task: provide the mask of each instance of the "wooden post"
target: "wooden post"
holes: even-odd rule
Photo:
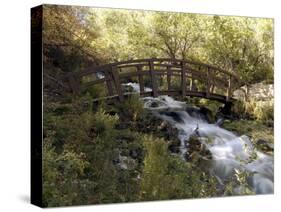
[[[153,97],[157,97],[158,96],[158,92],[157,85],[156,77],[154,69],[153,62],[151,61],[149,61],[149,67],[150,71],[149,69],[152,85],[152,91]]]
[[[211,88],[210,90],[212,90],[209,92],[214,93],[215,87],[214,83],[213,85],[212,83]]]
[[[229,101],[232,95],[232,85],[231,81],[232,79],[230,75],[228,81],[228,86],[227,91],[226,100]]]
[[[119,74],[118,70],[114,67],[111,67],[111,70],[114,81],[115,86],[116,90],[117,93],[119,98],[120,102],[123,102],[124,100],[124,96],[122,91],[121,82],[120,84]]]
[[[210,92],[213,93],[214,93],[215,89],[215,85],[216,71],[215,69],[212,69],[211,78],[211,83]]]
[[[181,84],[182,96],[185,97],[186,95],[186,69],[184,65],[184,62],[181,62]]]
[[[78,80],[72,72],[68,77],[69,82],[72,92],[76,95],[80,93],[80,82],[78,81],[79,79]]]
[[[210,96],[210,74],[211,76],[210,72],[210,68],[208,67],[207,66],[207,70],[206,85],[206,97],[209,98]]]
[[[138,65],[137,67],[138,77],[139,79],[140,93],[144,92],[144,85],[143,77],[142,73],[143,75],[142,70],[142,66]]]
[[[168,65],[167,68],[167,83],[168,91],[172,90],[171,89],[171,78],[172,72],[170,67]]]
[[[108,93],[109,96],[113,96],[113,91],[112,82],[111,82],[112,80],[109,72],[107,71],[109,70],[106,70],[104,71],[106,84]]]
[[[190,86],[190,91],[193,91],[194,89],[194,84],[193,73],[191,73]]]

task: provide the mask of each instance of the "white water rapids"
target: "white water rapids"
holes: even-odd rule
[[[235,174],[235,170],[237,170],[249,173],[247,180],[248,183],[256,194],[272,194],[274,191],[274,162],[273,157],[256,150],[248,137],[244,135],[238,136],[231,132],[220,127],[215,124],[208,123],[198,111],[192,112],[186,110],[187,106],[184,102],[177,101],[168,96],[160,96],[156,98],[150,97],[143,98],[144,104],[144,108],[153,111],[153,114],[166,121],[174,127],[178,129],[178,137],[181,142],[180,149],[181,156],[183,156],[187,153],[188,139],[196,132],[200,142],[205,145],[210,152],[212,156],[207,165],[211,174],[217,178],[222,185],[226,180],[231,178]],[[140,93],[139,83],[127,83],[122,86],[128,86],[133,88],[133,92]],[[240,193],[239,188],[236,188],[236,194]],[[145,91],[151,91],[151,88],[145,88]],[[256,157],[252,158],[254,154]]]
[[[210,173],[215,176],[223,185],[223,182],[233,176],[236,170],[244,171],[252,174],[246,179],[256,194],[268,194],[273,193],[274,187],[274,182],[273,175],[274,171],[273,164],[273,157],[265,154],[256,150],[247,136],[243,135],[239,137],[235,135],[235,134],[220,127],[215,124],[211,124],[201,117],[202,114],[193,112],[192,114],[186,110],[186,106],[184,102],[177,101],[168,96],[160,96],[156,98],[150,97],[143,98],[144,104],[144,108],[152,110],[155,115],[171,124],[174,127],[178,129],[179,133],[178,137],[181,142],[181,148],[180,146],[181,155],[184,155],[188,146],[188,138],[196,132],[200,142],[204,144],[211,153],[212,158],[208,165]],[[255,159],[251,159],[252,155],[256,155]],[[239,193],[239,188],[237,188],[237,193]]]

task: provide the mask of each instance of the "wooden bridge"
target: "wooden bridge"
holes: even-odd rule
[[[103,99],[118,99],[122,102],[126,96],[132,95],[132,92],[128,92],[123,84],[130,82],[135,82],[139,84],[139,90],[140,96],[150,96],[157,97],[158,95],[183,96],[199,97],[216,100],[222,102],[227,102],[232,101],[232,94],[234,90],[241,86],[240,79],[236,74],[211,65],[192,61],[164,58],[153,58],[149,59],[139,59],[113,63],[104,65],[97,67],[87,68],[81,72],[68,75],[67,78],[69,88],[75,95],[88,89],[92,86],[98,85],[102,85],[106,86],[107,94]],[[94,101],[98,101],[101,99],[94,99]],[[146,87],[152,88],[147,90]]]

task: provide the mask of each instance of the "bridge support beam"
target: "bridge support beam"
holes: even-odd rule
[[[119,76],[118,70],[114,67],[112,67],[111,70],[113,77],[116,90],[117,93],[119,98],[120,102],[123,102],[124,100],[124,98],[121,85],[120,81]]]
[[[108,92],[108,95],[111,96],[113,95],[113,89],[111,81],[112,81],[109,73],[107,72],[109,71],[105,71],[104,73],[105,75],[105,79]]]
[[[168,65],[167,68],[167,89],[170,90],[172,89],[171,84],[171,78],[172,72],[170,67]]]
[[[194,91],[194,82],[193,73],[191,73],[190,86],[189,84],[190,89],[189,87],[190,91]]]
[[[206,97],[209,98],[210,96],[210,84],[211,78],[210,69],[211,68],[207,67],[207,71],[206,84]]]
[[[139,79],[140,93],[144,92],[144,84],[142,72],[142,66],[137,66],[138,77]]]
[[[149,61],[149,69],[151,70],[149,70],[152,86],[152,93],[153,97],[157,97],[158,95],[157,80],[154,69],[153,62],[151,61]]]
[[[181,84],[182,96],[185,97],[186,95],[186,67],[184,66],[184,62],[182,62],[181,65],[181,70],[182,68],[181,73]]]
[[[232,115],[231,114],[231,109],[233,105],[233,103],[229,101],[225,103],[221,111],[222,114],[226,116]]]
[[[229,76],[228,83],[227,94],[226,95],[226,99],[228,102],[231,97],[232,95],[232,86],[231,79],[232,81],[231,76]]]

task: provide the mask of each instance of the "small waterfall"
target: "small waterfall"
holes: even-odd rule
[[[233,176],[237,170],[249,173],[248,183],[256,194],[271,194],[274,190],[274,162],[273,157],[265,154],[256,150],[248,137],[244,135],[238,136],[233,133],[222,128],[215,124],[208,123],[203,114],[198,110],[189,107],[183,102],[177,101],[168,96],[160,96],[156,98],[150,97],[143,98],[145,108],[152,111],[158,117],[166,121],[174,127],[178,129],[178,137],[181,142],[180,149],[180,153],[183,158],[187,154],[188,142],[191,136],[195,135],[198,137],[198,141],[206,147],[211,154],[212,158],[206,161],[209,172],[213,175],[222,183]],[[139,92],[139,86],[135,83],[126,84],[133,88],[135,92]],[[239,195],[239,188],[237,188],[237,192]],[[254,159],[251,158],[255,155]]]
[[[138,83],[130,82],[128,83],[126,83],[122,84],[124,88],[128,87],[132,88],[133,92],[140,93],[140,85]],[[145,87],[144,86],[144,91],[147,92],[151,92],[152,90],[151,88]]]
[[[248,180],[250,185],[256,194],[262,194],[273,193],[273,180],[273,157],[265,154],[256,150],[247,135],[237,136],[233,133],[222,128],[215,124],[208,123],[198,111],[191,114],[187,109],[185,103],[174,100],[168,96],[161,96],[156,98],[150,97],[143,98],[145,108],[153,110],[155,115],[171,124],[173,126],[178,129],[179,133],[178,138],[180,139],[181,143],[180,151],[182,156],[187,153],[188,142],[186,143],[192,135],[196,134],[199,138],[199,142],[205,145],[210,152],[211,152],[212,158],[208,163],[210,172],[219,179],[219,181],[223,182],[235,174],[235,170],[245,171],[251,174]],[[256,159],[251,160],[251,158],[255,153]]]

